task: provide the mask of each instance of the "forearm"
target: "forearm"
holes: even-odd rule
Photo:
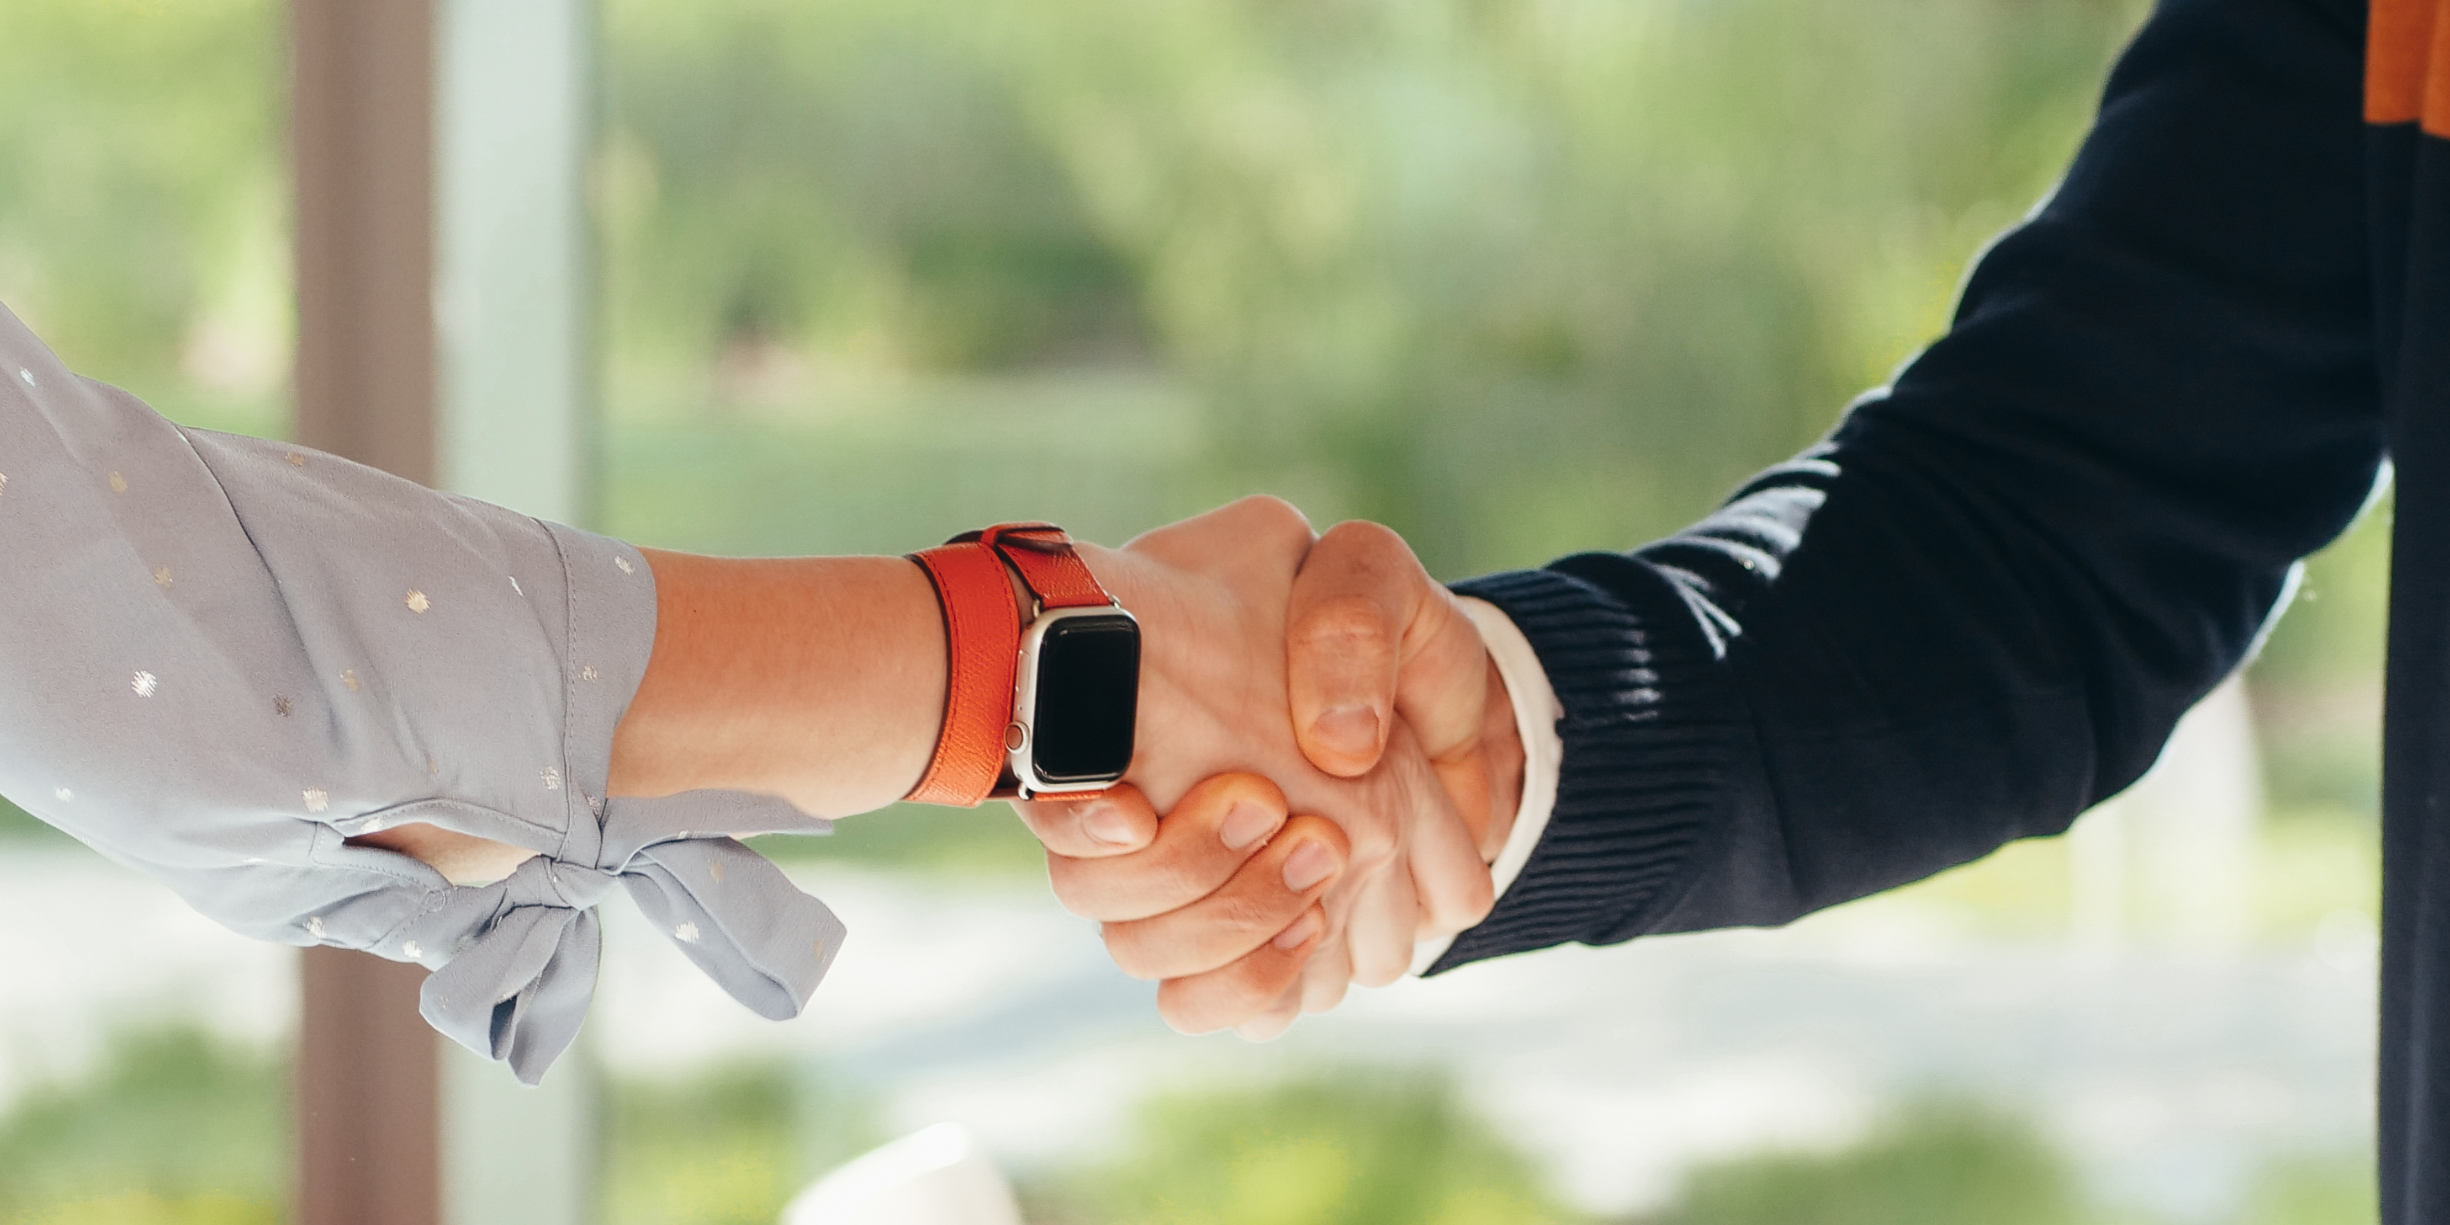
[[[780,796],[812,815],[836,817],[877,809],[907,794],[930,760],[944,709],[947,664],[944,631],[934,592],[922,570],[905,559],[880,557],[734,559],[645,551],[657,584],[658,629],[645,676],[614,737],[610,793],[647,796],[702,789],[747,791]]]
[[[1691,927],[1775,923],[1968,860],[2016,837],[2052,832],[2144,771],[2181,712],[2240,661],[2273,607],[2291,563],[2344,528],[2368,493],[2382,452],[2358,163],[2357,54],[2351,15],[2286,0],[2172,0],[2121,64],[2094,134],[2055,197],[1981,260],[1950,333],[1855,410],[1827,444],[1762,477],[1702,525],[1633,554],[1572,557],[1544,572],[1464,586],[1501,604],[1538,647],[1566,708],[1564,779],[1547,841],[1485,930],[1467,933],[1448,962],[1565,940],[1601,941]]]
[[[643,550],[656,583],[656,631],[644,678],[615,732],[607,790],[613,796],[661,796],[696,790],[743,791],[778,796],[813,816],[837,817],[877,809],[905,795],[930,759],[943,709],[947,650],[936,600],[922,571],[904,559],[879,557],[736,559]],[[358,836],[353,843],[407,853],[462,883],[504,878],[534,852],[427,824],[413,823]]]

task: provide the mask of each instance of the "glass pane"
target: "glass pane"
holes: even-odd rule
[[[1846,401],[1942,329],[1967,260],[2052,185],[2090,118],[2108,61],[2144,13],[2138,0],[1474,4],[901,0],[606,0],[607,119],[597,170],[605,319],[606,527],[653,544],[745,552],[905,551],[1001,518],[1051,518],[1108,543],[1248,491],[1283,494],[1321,523],[1361,515],[1399,527],[1442,577],[1638,543],[1694,519],[1743,477],[1817,438]],[[777,1030],[742,1018],[661,950],[631,947],[606,972],[605,1054],[618,1084],[607,1217],[622,1222],[768,1220],[792,1189],[855,1151],[937,1120],[960,1120],[1019,1182],[1034,1221],[1650,1219],[2335,1220],[2367,1213],[2380,534],[2368,526],[2315,564],[2310,614],[2290,618],[2248,684],[2198,716],[2154,784],[2066,839],[2014,846],[1975,866],[1772,933],[1733,933],[1542,953],[1368,993],[1269,1046],[1173,1036],[1043,889],[1034,846],[1001,811],[894,810],[845,822],[833,839],[772,846],[854,929],[811,1020]]]
[[[159,5],[110,0],[11,0],[0,48],[0,298],[76,371],[127,387],[181,423],[267,436],[286,430],[290,327],[284,121],[284,6],[272,0]],[[289,1190],[287,1052],[295,1005],[294,953],[227,932],[148,879],[104,860],[9,805],[0,805],[0,1221],[268,1225],[283,1218]]]
[[[2085,125],[2108,58],[2142,13],[2135,0],[1470,4],[904,0],[605,0],[606,123],[590,174],[602,248],[602,528],[647,544],[732,552],[901,552],[1000,518],[1051,518],[1106,542],[1249,491],[1286,495],[1320,522],[1365,515],[1400,528],[1448,578],[1640,541],[1689,521],[1744,475],[1793,451],[1942,325],[1967,258],[2049,186]],[[890,810],[773,851],[852,923],[853,939],[807,1020],[777,1027],[738,1010],[616,904],[594,1041],[610,1079],[602,1215],[607,1222],[772,1222],[793,1192],[849,1155],[938,1119],[966,1123],[1039,1221],[1791,1220],[1812,1212],[2000,1221],[2335,1221],[2367,1216],[2383,514],[2326,553],[2245,685],[2199,713],[2151,786],[2055,839],[1778,931],[1541,953],[1368,993],[1269,1046],[1175,1036],[1045,889],[1036,846],[1003,811]],[[272,435],[285,430],[289,322],[281,5],[267,1],[13,0],[0,50],[0,297],[80,371],[124,385],[184,423]],[[282,1214],[291,957],[221,931],[164,892],[9,809],[0,837],[0,1221],[273,1222]]]

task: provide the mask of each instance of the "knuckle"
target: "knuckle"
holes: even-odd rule
[[[1286,848],[1285,853],[1289,855],[1301,839],[1315,839],[1334,855],[1349,862],[1354,844],[1353,832],[1340,820],[1313,814],[1304,814],[1290,818],[1278,835],[1278,842]],[[1356,819],[1365,826],[1376,819],[1371,814],[1359,814]]]
[[[1101,934],[1111,960],[1129,977],[1145,980],[1163,977],[1131,924],[1106,924]]]
[[[1304,983],[1300,1007],[1302,1012],[1314,1015],[1330,1011],[1339,1005],[1345,997],[1348,983],[1344,978],[1323,976]]]
[[[1261,804],[1282,815],[1287,807],[1286,797],[1274,780],[1262,774],[1244,771],[1237,771],[1213,776],[1194,787],[1193,798],[1221,814],[1228,811],[1237,801],[1250,800]]]
[[[1272,930],[1279,920],[1279,912],[1285,909],[1285,899],[1281,897],[1272,898],[1252,893],[1237,893],[1218,897],[1213,919],[1217,932],[1249,933],[1263,929]]]
[[[1236,1024],[1258,1009],[1259,1003],[1251,989],[1232,974],[1211,974],[1163,982],[1159,990],[1159,1012],[1169,1025],[1185,1034],[1210,1033]]]
[[[1382,647],[1392,638],[1386,612],[1374,601],[1360,594],[1343,594],[1323,600],[1303,613],[1299,622],[1288,634],[1298,645],[1342,653]]]
[[[1059,904],[1066,912],[1076,917],[1097,922],[1107,916],[1100,914],[1100,908],[1076,891],[1067,889],[1059,882],[1053,890]]]
[[[1239,530],[1280,548],[1308,549],[1316,537],[1308,519],[1288,501],[1271,495],[1247,495],[1227,507]]]
[[[1196,1036],[1213,1032],[1222,1026],[1209,1023],[1195,1003],[1187,1002],[1179,995],[1161,998],[1159,1005],[1160,1018],[1177,1033],[1186,1036]]]
[[[1154,913],[1169,911],[1191,903],[1221,886],[1230,875],[1232,864],[1228,861],[1220,865],[1170,864],[1153,871],[1134,893],[1142,908]]]
[[[1379,820],[1360,821],[1358,828],[1347,829],[1347,858],[1356,868],[1374,868],[1382,866],[1395,857],[1399,848],[1399,840],[1391,823]]]
[[[1050,852],[1047,857],[1050,890],[1067,911],[1082,918],[1108,923],[1139,918],[1132,913],[1131,878],[1119,875],[1115,864],[1108,860],[1071,858]]]
[[[1361,560],[1375,562],[1403,561],[1410,557],[1411,551],[1400,535],[1385,525],[1366,520],[1346,520],[1332,526],[1321,538],[1322,545],[1332,543],[1338,556],[1350,556]]]
[[[1238,515],[1245,516],[1259,524],[1280,529],[1297,528],[1306,533],[1311,529],[1305,516],[1289,502],[1277,496],[1265,494],[1252,494],[1238,499],[1230,505]]]
[[[1366,987],[1377,988],[1388,986],[1400,978],[1407,966],[1390,961],[1358,966],[1353,980]],[[1339,990],[1336,994],[1338,1001],[1343,993]]]

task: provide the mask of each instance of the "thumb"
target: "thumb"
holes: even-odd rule
[[[1451,593],[1433,580],[1398,534],[1376,523],[1347,522],[1333,527],[1312,547],[1294,581],[1287,617],[1288,697],[1297,739],[1311,763],[1328,773],[1350,778],[1368,772],[1382,756],[1395,718],[1408,722],[1430,760],[1445,766],[1474,745],[1485,715],[1487,657],[1477,630]]]
[[[1297,740],[1311,762],[1326,773],[1350,778],[1368,772],[1383,753],[1393,720],[1402,640],[1428,581],[1406,544],[1391,530],[1370,522],[1346,522],[1333,527],[1312,546],[1294,580],[1286,616],[1287,679],[1289,707]]]

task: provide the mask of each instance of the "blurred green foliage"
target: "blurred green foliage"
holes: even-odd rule
[[[1940,330],[1965,261],[2045,190],[2085,125],[2106,62],[2143,0],[1177,0],[1049,0],[1016,9],[963,0],[604,0],[605,123],[589,181],[600,238],[606,529],[650,543],[747,552],[901,548],[997,517],[1052,516],[1105,540],[1257,488],[1288,495],[1321,520],[1364,514],[1399,526],[1447,576],[1635,543],[1681,525],[1742,477],[1825,430],[1842,403]],[[127,386],[182,422],[260,433],[281,432],[289,320],[279,0],[10,0],[0,26],[0,296],[80,370]],[[1034,1188],[1043,1223],[1568,1220],[1511,1151],[1430,1082],[1342,1079],[1153,1102],[1127,1155]],[[32,1091],[0,1118],[0,1223],[250,1225],[279,1219],[285,1094],[276,1062],[174,1033],[129,1038],[90,1080]],[[1833,1156],[1768,1155],[1698,1171],[1660,1225],[1872,1220],[2065,1221],[2078,1206],[2059,1158],[2013,1121],[1942,1105]],[[2324,555],[2255,671],[2276,806],[2286,815],[2373,811],[2387,510]],[[669,1085],[617,1082],[608,1102],[607,1218],[628,1225],[769,1221],[812,1161],[807,1094],[770,1068]],[[941,867],[1038,862],[1007,818],[897,809],[804,844],[814,852]],[[2366,1171],[2353,1161],[2275,1166],[2250,1225],[2371,1220]]]
[[[673,1084],[615,1076],[608,1081],[602,1217],[607,1225],[771,1225],[807,1175],[794,1139],[794,1082],[778,1068],[740,1064]]]
[[[73,844],[73,838],[31,816],[13,803],[0,800],[0,844],[29,844],[65,847]]]
[[[739,1062],[673,1079],[653,1079],[615,1072],[607,1081],[602,1168],[606,1171],[596,1217],[606,1225],[773,1225],[793,1195],[818,1176],[891,1138],[876,1122],[870,1103],[853,1087],[829,1077],[817,1065],[787,1066],[778,1062]]]
[[[2370,1225],[2380,1217],[2374,1164],[2371,1153],[2302,1156],[2273,1162],[2262,1171],[2240,1225]]]
[[[2378,837],[2383,658],[2385,652],[2390,555],[2391,503],[2386,497],[2338,541],[2309,561],[2300,590],[2249,673],[2257,713],[2270,803],[2274,814],[2284,820],[2346,818]]]
[[[0,297],[82,372],[152,395],[180,383],[277,397],[289,329],[282,4],[267,0],[10,0],[0,40]]]
[[[2140,1225],[2157,1219],[2106,1205],[2087,1193],[2068,1160],[2030,1124],[1992,1107],[1948,1096],[1904,1102],[1870,1137],[1830,1153],[1758,1153],[1688,1170],[1672,1204],[1656,1212],[1642,1214],[1627,1225],[1884,1225],[1975,1222],[1991,1225]],[[2236,1225],[2368,1225],[2378,1214],[2370,1154],[2328,1154],[2281,1157],[2259,1171],[2233,1220]]]
[[[2141,11],[2139,0],[1874,0],[1840,7],[1803,0],[1495,5],[1469,0],[1206,0],[1156,7],[1087,0],[994,11],[963,0],[606,0],[604,130],[591,180],[600,234],[608,428],[603,528],[652,543],[730,551],[894,550],[995,517],[1051,516],[1107,540],[1254,488],[1286,493],[1322,519],[1367,513],[1404,527],[1438,570],[1452,575],[1635,542],[1684,522],[1737,480],[1824,429],[1841,402],[1939,329],[1964,261],[2044,189],[2084,125],[2105,59]],[[281,6],[272,0],[22,0],[0,48],[0,293],[81,369],[130,385],[180,421],[277,433],[287,332]],[[2276,805],[2286,814],[2373,811],[2385,522],[2382,515],[2322,560],[2258,669]]]
[[[608,0],[609,125],[595,183],[607,254],[608,388],[617,411],[666,415],[758,403],[805,422],[864,398],[857,389],[1095,367],[1152,369],[1196,399],[1201,446],[1173,483],[1200,493],[1267,486],[1326,517],[1365,514],[1401,527],[1444,572],[1537,561],[1570,548],[1633,543],[1688,519],[1738,479],[1821,432],[1845,399],[1939,329],[1962,262],[2044,190],[2084,126],[2107,56],[2141,9],[2129,0],[2010,0],[1496,5],[1467,0],[1203,0],[1159,6],[1072,0],[1002,11],[959,0],[732,1]]]
[[[1831,1154],[1762,1154],[1704,1166],[1689,1172],[1676,1204],[1659,1214],[1642,1218],[1641,1225],[1894,1225],[1903,1222],[1982,1222],[1986,1225],[2077,1225],[2101,1219],[2083,1204],[2080,1186],[2065,1160],[2030,1127],[1984,1107],[1946,1099],[1914,1103],[1866,1142]]]
[[[282,1062],[257,1052],[236,1049],[189,1028],[122,1034],[110,1043],[102,1066],[75,1082],[35,1087],[17,1096],[0,1120],[0,1221],[10,1225],[272,1225],[282,1219],[287,1193],[287,1075]]]
[[[1146,1103],[1120,1150],[1098,1165],[1032,1186],[1028,1215],[1038,1225],[1490,1225],[1535,1225],[1579,1219],[1550,1200],[1525,1158],[1461,1105],[1449,1088],[1432,1074],[1347,1069],[1330,1078],[1265,1087],[1165,1094]]]
[[[827,858],[941,874],[1009,876],[1044,872],[1045,849],[1007,806],[995,803],[968,810],[901,802],[879,811],[836,823],[834,833],[825,836],[773,835],[752,839],[750,844],[762,854],[779,859]]]

